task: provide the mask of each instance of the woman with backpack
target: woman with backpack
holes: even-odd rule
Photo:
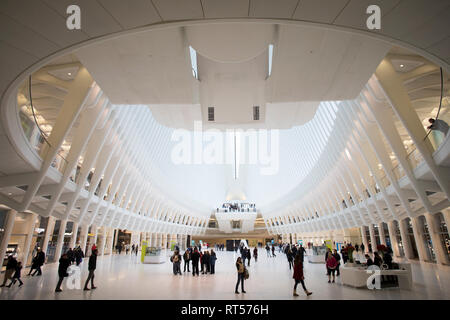
[[[308,296],[312,294],[312,292],[309,292],[306,288],[304,281],[303,266],[302,258],[300,254],[295,255],[294,264],[294,271],[293,278],[295,281],[295,283],[293,291],[293,296],[297,296],[299,295],[296,293],[296,289],[299,282],[302,286],[306,295]]]
[[[243,262],[242,261],[241,257],[238,257],[236,262],[236,266],[238,275],[238,277],[235,289],[235,293],[238,294],[239,294],[238,289],[239,283],[241,283],[241,289],[242,293],[246,293],[246,291],[244,291],[245,270],[245,267]]]

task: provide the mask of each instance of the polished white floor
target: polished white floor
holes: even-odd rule
[[[310,264],[305,261],[305,278],[306,286],[314,294],[306,298],[300,285],[298,289],[299,297],[292,297],[293,279],[284,254],[279,254],[274,258],[268,258],[264,250],[260,250],[259,259],[256,264],[253,258],[249,269],[250,277],[245,284],[246,294],[235,294],[236,273],[235,262],[237,256],[231,252],[217,252],[216,274],[193,277],[191,273],[176,277],[172,272],[172,265],[169,261],[169,252],[167,252],[167,262],[159,265],[141,264],[136,256],[124,255],[110,255],[98,258],[95,284],[98,288],[92,291],[70,290],[63,284],[63,292],[59,293],[54,292],[57,281],[57,264],[44,265],[42,277],[27,277],[28,269],[23,271],[22,279],[25,283],[20,289],[17,284],[11,288],[0,288],[0,299],[49,299],[53,300],[74,299],[159,299],[171,300],[176,299],[196,300],[221,299],[225,300],[264,299],[306,299],[310,300],[323,299],[341,300],[356,299],[450,299],[450,267],[426,263],[412,262],[414,286],[412,290],[388,289],[379,290],[357,289],[341,285],[339,277],[336,284],[329,284],[325,275],[325,268],[323,264]],[[87,275],[87,260],[81,264],[83,283]]]

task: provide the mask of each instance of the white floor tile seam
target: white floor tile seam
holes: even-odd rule
[[[297,290],[299,297],[292,297],[293,284],[292,272],[284,255],[280,253],[273,259],[260,254],[257,263],[252,259],[249,269],[250,277],[245,283],[246,294],[235,294],[234,289],[237,278],[235,265],[236,253],[219,251],[215,274],[192,276],[192,265],[190,269],[191,273],[176,276],[172,274],[172,265],[167,258],[165,263],[157,265],[142,264],[138,261],[141,256],[117,255],[99,257],[95,274],[95,284],[98,288],[92,291],[70,290],[63,284],[63,293],[54,293],[57,280],[57,263],[45,265],[42,277],[27,277],[23,271],[24,287],[1,288],[0,299],[48,299],[55,300],[78,299],[163,300],[277,300],[358,299],[450,299],[450,268],[416,263],[412,263],[414,283],[412,290],[388,289],[378,290],[358,289],[342,285],[338,277],[335,284],[328,284],[324,264],[310,264],[305,261],[305,282],[308,289],[314,294],[306,298],[300,284]],[[87,258],[82,264],[82,287],[87,275]],[[182,272],[184,268],[183,262],[181,268]]]

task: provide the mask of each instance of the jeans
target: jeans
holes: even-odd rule
[[[60,287],[64,279],[64,277],[59,276],[59,281],[58,281],[56,289],[58,290],[62,289]]]
[[[237,293],[238,289],[239,283],[241,283],[241,290],[244,291],[245,291],[244,288],[244,273],[238,273],[237,283],[236,284],[235,290]]]
[[[175,275],[180,274],[181,274],[181,269],[180,267],[181,263],[179,262],[174,262],[173,265],[173,272]]]
[[[215,263],[211,263],[210,266],[211,274],[214,274],[215,272]]]
[[[297,288],[298,283],[301,283],[304,290],[305,291],[307,291],[306,286],[305,288],[304,280],[295,280],[294,290],[298,289]]]
[[[37,266],[37,267],[33,273],[30,275],[34,276],[37,272],[39,276],[40,275],[42,274],[41,266]],[[30,271],[31,273],[31,270]]]
[[[186,272],[186,268],[187,266],[187,271],[190,272],[189,267],[189,261],[190,260],[184,262],[184,272]]]
[[[89,270],[89,274],[87,280],[86,280],[84,288],[87,288],[87,286],[89,282],[90,279],[91,283],[91,288],[94,287],[94,270]]]
[[[199,269],[198,262],[195,263],[194,261],[192,264],[192,269],[193,269],[192,271],[194,276],[197,275],[198,277],[199,273]]]

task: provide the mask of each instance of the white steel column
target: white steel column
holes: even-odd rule
[[[396,231],[394,222],[393,220],[388,222],[388,229],[390,240],[391,246],[391,250],[392,248],[395,257],[400,257],[399,243],[398,243]]]
[[[423,233],[424,233],[423,225],[419,218],[420,217],[415,217],[411,219],[415,241],[419,256],[420,261],[431,261],[431,259],[429,251],[426,246],[426,241]]]
[[[382,222],[378,224],[378,228],[380,240],[380,244],[387,246],[386,245],[386,237],[383,223]]]
[[[375,236],[373,224],[370,224],[369,226],[369,230],[371,245],[372,252],[373,252],[377,251],[377,247],[376,238]]]
[[[56,219],[52,216],[49,216],[45,232],[43,241],[42,248],[41,248],[45,255],[47,255],[47,250],[49,241],[52,236],[53,236]]]
[[[401,235],[403,248],[405,253],[405,257],[408,259],[413,259],[414,255],[412,247],[410,240],[409,235],[407,232],[407,225],[406,218],[402,220],[398,221]]]
[[[441,240],[439,232],[439,226],[436,220],[436,216],[426,213],[425,218],[428,226],[428,230],[432,241],[432,244],[436,258],[436,262],[440,264],[446,265],[450,263],[448,254],[447,250]]]
[[[106,241],[106,231],[107,233],[106,227],[101,227],[101,232],[99,248],[98,254],[101,256],[103,256],[105,251]]]
[[[7,249],[8,244],[10,240],[10,237],[12,233],[17,213],[17,211],[12,209],[6,213],[5,222],[4,233],[1,241],[0,250],[0,257],[3,259],[5,257]]]
[[[360,229],[362,240],[362,241],[364,245],[364,253],[367,253],[369,249],[368,245],[368,241],[365,228],[367,227],[365,226],[361,226]]]
[[[87,240],[88,236],[89,226],[85,225],[82,225],[80,232],[80,246],[85,255],[87,255],[86,244],[87,244]]]
[[[64,242],[64,238],[67,222],[66,218],[65,220],[61,220],[59,230],[56,248],[54,257],[55,261],[59,261],[59,259],[61,256],[62,249]]]
[[[78,224],[77,222],[73,222],[72,231],[71,239],[70,241],[69,248],[75,248],[76,241],[78,233]]]
[[[18,260],[21,260],[24,267],[27,265],[29,252],[30,252],[30,248],[34,232],[37,216],[36,214],[32,213],[30,213],[28,219],[28,227],[26,239],[22,253],[20,254],[21,258]]]

